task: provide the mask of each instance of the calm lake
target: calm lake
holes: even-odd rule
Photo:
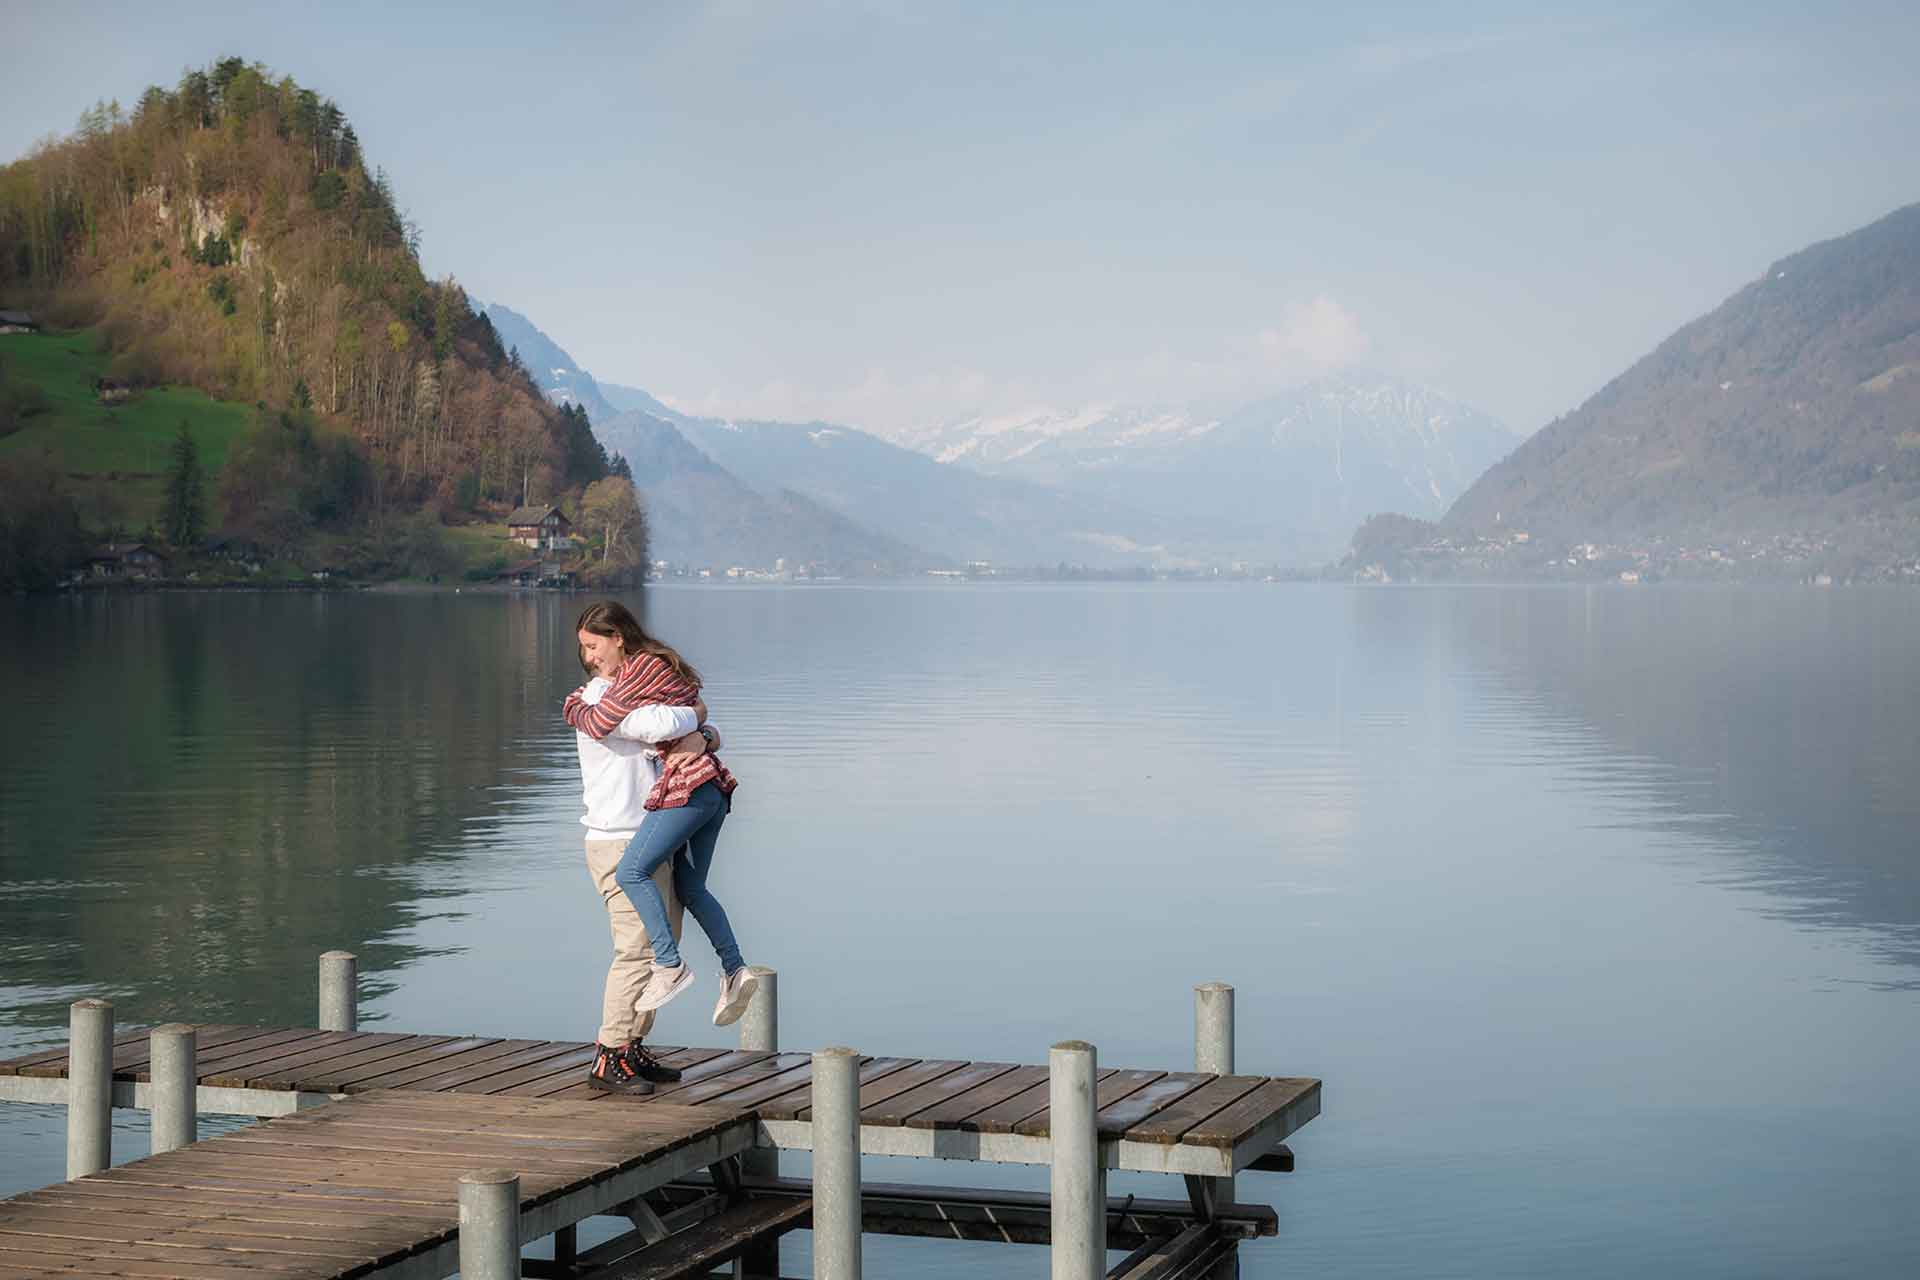
[[[1241,1070],[1325,1078],[1324,1114],[1292,1139],[1298,1173],[1242,1176],[1242,1196],[1278,1206],[1283,1236],[1243,1251],[1245,1276],[1914,1276],[1920,1255],[1920,592],[1816,589],[856,586],[652,589],[648,622],[701,666],[741,789],[714,872],[749,959],[780,969],[783,1046],[1039,1062],[1057,1039],[1093,1040],[1105,1065],[1189,1066],[1195,982],[1237,985]],[[0,1055],[58,1043],[71,999],[109,995],[121,1021],[311,1022],[316,954],[336,946],[360,953],[364,1026],[586,1040],[596,1026],[606,919],[581,862],[578,766],[557,704],[579,681],[571,624],[585,598],[541,595],[170,593],[0,602]],[[868,1240],[870,1274],[1046,1276],[1044,1250]],[[63,1112],[0,1103],[0,1195],[63,1177]],[[700,986],[662,1015],[666,1043],[731,1043],[710,1025],[714,960],[690,928]],[[868,1176],[1043,1187],[1045,1170],[872,1161]],[[144,1117],[118,1113],[115,1160],[146,1154]],[[1116,1189],[1171,1195],[1177,1183],[1116,1175]],[[786,1272],[805,1272],[803,1234],[786,1246]]]

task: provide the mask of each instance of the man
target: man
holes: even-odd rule
[[[575,733],[584,787],[587,867],[608,911],[614,953],[604,986],[602,1018],[588,1084],[603,1091],[650,1095],[656,1084],[678,1081],[681,1071],[660,1062],[642,1043],[654,1023],[654,1012],[635,1008],[653,972],[653,949],[638,916],[614,876],[621,857],[645,815],[644,802],[659,773],[656,751],[694,755],[718,748],[719,732],[704,723],[706,707],[642,706],[631,713],[603,740]],[[579,632],[582,663],[593,677],[581,694],[584,700],[596,704],[625,655],[618,636],[603,636],[583,628]],[[665,900],[676,941],[682,932],[683,908],[673,888],[673,859],[656,870],[653,880]]]

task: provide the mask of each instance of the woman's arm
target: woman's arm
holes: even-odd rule
[[[661,703],[661,695],[672,688],[671,673],[664,663],[647,655],[636,655],[626,661],[597,699],[589,703],[583,696],[585,688],[569,695],[563,705],[563,715],[570,726],[598,740],[615,732],[629,715],[642,706]]]

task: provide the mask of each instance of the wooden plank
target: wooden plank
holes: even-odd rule
[[[435,1047],[452,1041],[454,1037],[406,1035],[387,1036],[379,1043],[356,1048],[316,1049],[312,1053],[279,1062],[271,1069],[253,1077],[252,1087],[295,1087],[312,1092],[336,1092],[341,1074],[366,1065],[389,1061],[410,1051]]]
[[[434,1092],[450,1090],[453,1086],[505,1072],[567,1052],[573,1045],[541,1040],[509,1040],[501,1043],[511,1047],[505,1052],[409,1080],[404,1087],[411,1091]],[[382,1081],[382,1087],[390,1089],[398,1087],[392,1081]]]
[[[1031,1068],[1039,1075],[1036,1083],[996,1104],[974,1114],[958,1127],[970,1132],[993,1133],[1012,1133],[1015,1124],[1046,1109],[1049,1104],[1048,1067]],[[1116,1073],[1114,1068],[1102,1068],[1096,1078],[1103,1080]]]
[[[396,1066],[390,1071],[371,1073],[346,1082],[343,1091],[350,1094],[418,1088],[421,1081],[524,1051],[528,1046],[545,1042],[521,1040],[497,1039],[483,1042],[470,1048],[456,1049],[452,1046],[444,1046],[420,1064],[404,1068]]]
[[[19,1236],[36,1236],[80,1242],[182,1245],[295,1256],[339,1259],[349,1264],[374,1262],[411,1239],[400,1240],[378,1247],[357,1232],[346,1235],[274,1231],[223,1221],[188,1220],[122,1212],[95,1213],[85,1210],[63,1210],[39,1204],[29,1212],[0,1213],[0,1230]]]
[[[661,1100],[676,1100],[674,1096],[699,1083],[752,1065],[770,1058],[771,1054],[752,1051],[733,1050],[723,1052],[699,1064],[684,1069],[680,1082],[659,1085],[652,1097]]]
[[[245,1042],[259,1039],[285,1029],[208,1024],[195,1026],[196,1061],[209,1056],[215,1048],[226,1050]],[[136,1043],[117,1049],[114,1058],[114,1073],[117,1078],[147,1079],[151,1052],[151,1029],[145,1029]]]
[[[1209,1073],[1169,1073],[1113,1104],[1103,1108],[1096,1114],[1096,1130],[1102,1138],[1120,1137],[1130,1128],[1212,1082],[1216,1077]]]
[[[543,1151],[563,1151],[614,1156],[634,1148],[633,1137],[608,1131],[582,1137],[560,1132],[532,1133],[483,1128],[478,1124],[438,1127],[362,1119],[310,1121],[297,1113],[273,1125],[275,1141],[285,1135],[289,1141],[318,1142],[327,1145],[365,1145],[384,1141],[393,1150],[464,1150],[471,1147],[497,1151],[515,1151],[523,1147]],[[218,1141],[245,1136],[243,1132]]]
[[[1160,1244],[1145,1246],[1108,1273],[1109,1280],[1172,1280],[1184,1274],[1189,1264],[1206,1253],[1216,1238],[1213,1228],[1206,1224],[1196,1224]]]
[[[799,1057],[800,1061],[781,1072],[731,1092],[718,1101],[727,1106],[745,1111],[755,1110],[760,1103],[809,1090],[811,1083],[812,1058],[810,1054],[798,1055],[782,1055]]]
[[[74,1241],[42,1236],[25,1236],[0,1230],[0,1254],[24,1256],[38,1262],[71,1266],[75,1264],[103,1264],[86,1268],[93,1274],[126,1274],[177,1277],[181,1280],[197,1280],[202,1276],[244,1276],[258,1273],[322,1276],[337,1274],[340,1269],[309,1258],[242,1250],[200,1248],[160,1244]]]
[[[308,1029],[275,1033],[237,1044],[232,1049],[222,1046],[203,1059],[196,1053],[196,1071],[202,1084],[224,1084],[239,1086],[244,1083],[246,1070],[280,1057],[290,1056],[307,1048],[334,1041],[350,1033],[328,1032]]]
[[[68,1198],[91,1203],[129,1203],[142,1212],[216,1215],[224,1211],[246,1218],[346,1224],[362,1218],[421,1224],[445,1220],[436,1210],[379,1201],[345,1205],[336,1200],[292,1201],[271,1192],[229,1190],[216,1192],[187,1187],[137,1182],[98,1182],[90,1178],[29,1194]]]
[[[298,1187],[201,1168],[157,1170],[138,1163],[91,1176],[121,1184],[182,1188],[209,1194],[236,1192],[318,1197],[331,1201],[354,1200],[370,1201],[380,1204],[408,1204],[416,1214],[422,1207],[438,1209],[457,1205],[456,1188],[449,1184],[444,1192],[396,1194],[389,1188],[359,1190],[353,1187],[331,1186]]]
[[[683,1084],[674,1090],[670,1100],[681,1105],[697,1105],[712,1102],[727,1106],[732,1093],[742,1087],[767,1080],[811,1061],[808,1054],[775,1054],[731,1071],[708,1077],[689,1086]],[[661,1097],[663,1091],[656,1091],[656,1098]]]
[[[597,1046],[581,1045],[541,1062],[453,1086],[451,1091],[489,1094],[506,1092],[517,1086],[572,1072],[584,1078],[597,1053]]]
[[[320,1062],[350,1055],[386,1042],[389,1038],[387,1033],[323,1032],[304,1040],[288,1042],[260,1052],[197,1068],[202,1084],[270,1091],[291,1091],[299,1085],[271,1081],[272,1075],[284,1066]]]
[[[1015,1070],[1018,1063],[972,1062],[959,1069],[907,1089],[862,1110],[861,1121],[864,1125],[903,1126],[914,1113],[947,1101],[960,1094]]]
[[[16,1075],[57,1078],[64,1077],[70,1046],[64,1043],[58,1046],[11,1058],[0,1063],[0,1075]],[[147,1038],[149,1032],[144,1028],[135,1027],[116,1031],[114,1042],[117,1051],[122,1046],[135,1044]]]
[[[903,1067],[873,1075],[862,1083],[858,1093],[863,1125],[867,1110],[920,1085],[943,1077],[968,1065],[965,1060],[914,1060]],[[808,1106],[799,1111],[797,1119],[811,1121],[813,1108]]]
[[[811,1078],[807,1082],[759,1103],[754,1109],[761,1118],[789,1120],[798,1118],[810,1105]],[[857,1082],[862,1088],[888,1075],[915,1066],[920,1059],[875,1057],[863,1060],[857,1075]]]
[[[1249,1094],[1266,1082],[1265,1076],[1221,1076],[1152,1116],[1135,1123],[1125,1134],[1126,1140],[1164,1145],[1177,1144],[1184,1133],[1209,1116]]]
[[[1159,1079],[1165,1073],[1125,1069],[1102,1075],[1096,1084],[1095,1099],[1095,1112],[1113,1105]],[[1044,1109],[1014,1124],[1012,1132],[1026,1136],[1047,1136],[1050,1132],[1050,1112]]]
[[[385,1087],[372,1081],[430,1065],[440,1065],[443,1070],[461,1055],[503,1043],[498,1037],[460,1037],[405,1053],[396,1057],[348,1068],[336,1068],[332,1073],[335,1092],[357,1092]]]
[[[1012,1071],[983,1083],[909,1116],[905,1127],[919,1129],[968,1129],[967,1119],[1009,1100],[1047,1079],[1048,1069],[1042,1066],[1019,1066]]]
[[[1241,1140],[1249,1136],[1268,1119],[1320,1088],[1319,1080],[1304,1078],[1275,1078],[1267,1081],[1247,1095],[1196,1124],[1180,1138],[1183,1143],[1230,1150]]]
[[[528,1133],[613,1134],[642,1138],[663,1152],[719,1133],[744,1121],[740,1113],[718,1105],[692,1107],[642,1100],[646,1105],[608,1109],[589,1103],[557,1099],[395,1092],[351,1099],[334,1105],[339,1108],[363,1107],[367,1113],[383,1120],[388,1116],[432,1116],[436,1110],[457,1120],[463,1128],[472,1129],[475,1115],[485,1114],[491,1122],[513,1117],[530,1126]]]
[[[599,1280],[691,1280],[738,1256],[759,1240],[810,1224],[812,1201],[781,1198],[748,1200],[673,1235],[597,1273]]]
[[[297,1143],[284,1141],[278,1134],[266,1141],[234,1141],[220,1148],[223,1159],[254,1159],[274,1168],[311,1169],[324,1166],[318,1162],[364,1162],[381,1168],[408,1169],[449,1169],[456,1176],[482,1166],[479,1162],[511,1163],[518,1171],[571,1175],[580,1171],[602,1171],[636,1155],[632,1148],[587,1154],[576,1151],[546,1152],[524,1142],[507,1151],[498,1144],[475,1143],[462,1150],[456,1144],[433,1151],[426,1143],[390,1144],[344,1135],[328,1134]]]
[[[345,1234],[361,1233],[373,1241],[394,1239],[412,1242],[446,1224],[445,1215],[367,1214],[328,1206],[284,1207],[263,1196],[258,1201],[185,1200],[162,1191],[146,1196],[101,1194],[91,1190],[77,1191],[59,1185],[16,1197],[17,1202],[59,1210],[101,1215],[124,1214],[183,1223],[201,1222],[230,1224],[241,1234],[284,1234],[292,1238],[340,1239]]]

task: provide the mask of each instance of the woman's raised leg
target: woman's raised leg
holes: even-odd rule
[[[677,968],[682,962],[671,928],[664,899],[653,879],[653,872],[669,859],[703,820],[703,815],[690,807],[650,811],[622,855],[614,879],[630,900],[653,946],[654,968]]]
[[[727,813],[726,798],[712,782],[695,790],[687,808],[697,808],[706,816],[704,821],[689,834],[687,855],[674,860],[674,881],[676,893],[687,911],[694,915],[720,959],[724,976],[733,974],[744,964],[739,946],[723,907],[707,886],[718,837]]]

